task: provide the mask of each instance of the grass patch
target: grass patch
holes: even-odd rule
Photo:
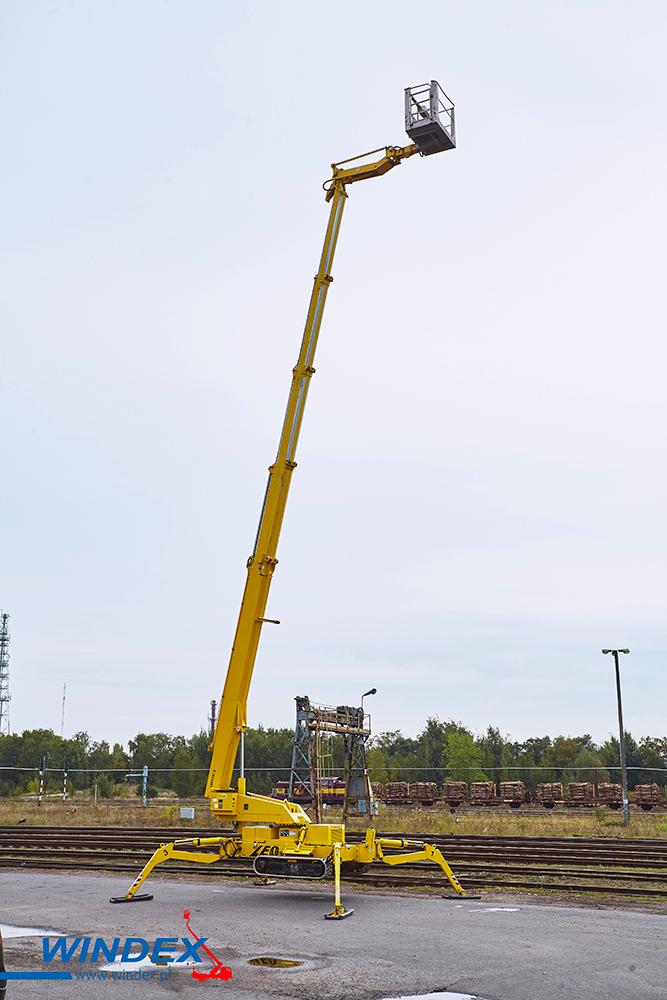
[[[629,826],[624,826],[622,816],[601,810],[575,810],[559,812],[533,808],[509,811],[499,807],[481,812],[471,809],[453,814],[445,809],[407,808],[383,808],[375,820],[376,829],[389,832],[433,834],[545,837],[565,837],[570,836],[593,837],[662,839],[667,835],[667,816],[633,811]],[[364,830],[364,820],[352,819],[347,825],[350,830]],[[335,821],[334,813],[329,813],[330,821]]]
[[[667,839],[667,815],[632,811],[630,826],[625,827],[619,814],[600,809],[591,810],[549,811],[533,807],[511,810],[499,807],[481,812],[471,808],[454,814],[439,808],[391,808],[383,807],[375,820],[376,830],[403,833],[505,836],[565,836]],[[24,802],[11,799],[0,800],[0,827],[22,822],[29,826],[179,827],[183,829],[220,829],[220,824],[213,819],[206,800],[199,800],[195,805],[194,821],[182,821],[179,817],[179,804],[172,799],[151,800],[147,808],[131,799],[105,800],[95,805],[91,802],[73,799],[64,804],[56,801],[45,802],[40,808],[36,802]],[[348,821],[348,830],[363,831],[367,826],[363,819],[354,818]],[[324,822],[340,822],[340,812],[332,810],[326,813]]]
[[[193,821],[184,821],[179,819],[179,805],[172,800],[150,800],[149,807],[143,808],[141,801],[125,800],[104,800],[96,805],[90,802],[74,800],[65,803],[52,801],[43,803],[41,807],[35,802],[24,802],[13,800],[0,800],[0,826],[14,825],[20,822],[28,826],[55,826],[148,827],[170,827],[219,829],[221,825],[212,818],[207,800],[195,806],[195,817]]]

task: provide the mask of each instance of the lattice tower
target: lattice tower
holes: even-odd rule
[[[0,735],[10,735],[9,710],[10,695],[9,690],[9,642],[10,638],[9,627],[9,614],[0,611]]]

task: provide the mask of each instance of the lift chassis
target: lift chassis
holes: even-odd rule
[[[243,761],[243,735],[247,728],[246,705],[262,627],[273,620],[265,617],[269,591],[277,560],[276,556],[300,430],[327,293],[333,279],[331,271],[349,184],[383,175],[417,153],[425,155],[455,147],[453,106],[433,80],[430,85],[406,90],[406,128],[415,141],[404,147],[390,146],[332,165],[332,177],[324,185],[330,210],[319,267],[315,278],[298,359],[294,370],[276,458],[271,467],[253,551],[247,562],[247,576],[215,732],[211,746],[212,755],[206,791],[212,813],[232,832],[218,836],[177,840],[159,846],[126,893],[112,902],[130,902],[153,897],[137,892],[156,866],[168,861],[184,861],[207,865],[233,858],[253,858],[254,870],[267,884],[271,876],[321,878],[333,875],[335,887],[334,907],[326,918],[341,919],[353,912],[342,905],[340,891],[341,865],[360,869],[377,861],[392,866],[424,861],[437,865],[449,880],[456,898],[469,898],[438,848],[424,842],[380,837],[370,828],[360,843],[347,843],[344,825],[313,823],[298,804],[247,792]],[[240,777],[232,783],[240,745],[241,755]]]
[[[288,827],[244,826],[238,835],[183,839],[160,845],[123,897],[114,898],[111,902],[128,902],[152,899],[152,895],[138,894],[138,890],[157,865],[167,861],[187,861],[205,865],[240,857],[254,859],[254,871],[268,884],[269,877],[304,878],[323,878],[334,874],[334,907],[324,916],[328,919],[341,919],[355,912],[342,906],[340,885],[342,866],[349,865],[359,870],[377,861],[391,866],[424,861],[429,861],[439,866],[449,881],[457,898],[472,898],[464,890],[441,852],[436,846],[418,841],[379,837],[373,829],[366,830],[365,840],[359,843],[346,843],[344,826],[335,824],[310,824],[297,831]]]

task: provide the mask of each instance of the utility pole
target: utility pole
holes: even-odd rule
[[[9,614],[1,611],[0,616],[0,736],[10,734],[9,711],[10,696],[9,691],[9,642],[10,638],[9,627]]]
[[[623,820],[625,825],[630,823],[628,785],[624,737],[624,725],[623,720],[619,662],[619,653],[629,654],[630,650],[626,648],[622,649],[602,649],[604,655],[611,653],[614,659],[619,729],[619,744],[621,771],[623,807]]]

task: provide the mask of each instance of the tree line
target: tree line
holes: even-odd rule
[[[406,737],[399,731],[381,733],[369,743],[368,761],[372,780],[436,781],[523,780],[531,792],[543,781],[620,781],[618,739],[612,736],[597,745],[588,733],[580,736],[540,736],[517,743],[491,725],[480,736],[456,721],[442,722],[433,716],[415,738]],[[126,776],[149,766],[149,796],[168,789],[183,797],[202,795],[209,763],[209,735],[203,731],[188,738],[161,733],[140,733],[126,745],[93,740],[84,731],[64,740],[51,730],[38,729],[0,737],[0,797],[33,794],[39,789],[37,772],[42,757],[46,759],[45,793],[55,794],[62,789],[62,771],[67,764],[69,792],[96,791],[100,797],[141,791],[141,781]],[[259,726],[246,732],[245,759],[250,788],[260,794],[270,793],[277,780],[289,778],[293,735],[292,729]],[[667,737],[643,737],[637,740],[628,732],[624,736],[630,788],[647,781],[667,785]],[[334,767],[342,777],[343,749],[340,737],[332,737]]]

